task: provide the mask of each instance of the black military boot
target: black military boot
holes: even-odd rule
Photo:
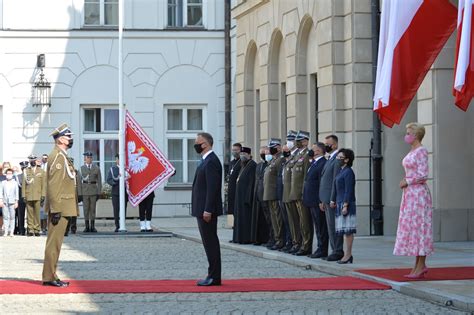
[[[97,230],[95,228],[95,220],[91,220],[91,227],[90,232],[97,233]]]
[[[71,220],[71,232],[72,234],[76,234],[77,228],[77,217],[72,217]]]
[[[85,220],[85,228],[83,232],[89,232],[91,231],[89,225],[89,220]]]

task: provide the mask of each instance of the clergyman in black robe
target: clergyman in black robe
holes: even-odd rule
[[[235,196],[236,185],[236,181],[240,171],[241,166],[240,153],[242,147],[240,143],[234,143],[232,147],[232,155],[234,158],[229,165],[229,172],[226,177],[228,190],[227,191],[227,214],[234,214]]]
[[[250,158],[251,149],[247,147],[243,147],[240,155],[241,167],[239,174],[236,181],[236,188],[234,212],[234,220],[233,243],[248,244],[252,242],[251,233],[252,210],[253,204],[256,164],[257,163]]]

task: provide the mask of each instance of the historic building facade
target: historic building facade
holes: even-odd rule
[[[92,151],[104,175],[104,180],[118,150],[118,0],[0,0],[0,122],[2,129],[0,136],[0,160],[17,163],[32,153],[39,155],[50,152],[52,143],[49,133],[63,122],[69,123],[75,133],[75,144],[71,151],[77,166],[82,165],[83,151]],[[200,131],[211,131],[215,137],[215,150],[222,159],[224,135],[224,3],[220,1],[194,0],[165,0],[153,1],[132,0],[125,1],[123,54],[124,102],[127,108],[175,165],[177,173],[165,186],[158,189],[155,201],[155,215],[167,216],[189,214],[190,191],[195,169],[199,160],[193,149],[195,134]],[[51,84],[51,106],[33,106],[32,87],[40,71],[36,63],[38,54],[45,54],[44,74]]]
[[[367,0],[239,0],[232,10],[232,16],[236,21],[236,64],[235,75],[236,139],[255,149],[264,144],[272,137],[284,137],[288,129],[311,131],[311,142],[324,140],[325,136],[334,133],[340,138],[340,147],[353,148],[357,156],[354,166],[357,179],[358,235],[370,235],[369,160],[372,135],[372,62],[371,1]],[[398,186],[404,175],[401,160],[409,149],[403,141],[406,122],[419,121],[425,125],[427,132],[424,142],[430,153],[430,185],[434,203],[434,228],[435,240],[474,240],[474,112],[472,108],[466,113],[455,108],[451,94],[453,74],[455,34],[453,35],[430,71],[400,126],[383,129],[383,179],[384,235],[394,235],[396,231],[401,192]]]

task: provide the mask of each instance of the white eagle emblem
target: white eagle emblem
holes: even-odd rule
[[[149,161],[148,157],[141,156],[145,150],[143,147],[136,149],[136,145],[134,141],[129,141],[127,146],[128,150],[128,169],[132,174],[136,174],[144,171],[148,165]]]

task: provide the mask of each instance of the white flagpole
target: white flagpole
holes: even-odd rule
[[[120,217],[120,226],[119,230],[122,232],[126,232],[125,207],[125,148],[124,115],[123,92],[123,59],[122,55],[123,51],[123,4],[124,0],[119,0],[118,3],[118,42],[118,85],[119,125],[119,168],[121,176],[120,175],[119,189],[120,211],[119,209]]]

